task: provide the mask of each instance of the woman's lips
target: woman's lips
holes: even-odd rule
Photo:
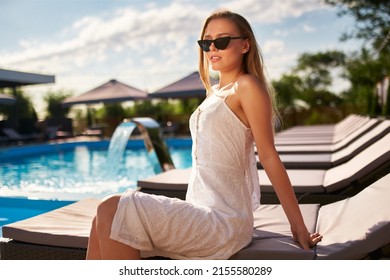
[[[222,58],[219,56],[212,55],[214,56],[210,56],[210,61],[212,62],[216,62],[220,60]]]

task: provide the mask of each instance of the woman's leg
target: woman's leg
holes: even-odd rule
[[[89,260],[97,260],[101,259],[101,257],[99,241],[97,233],[96,222],[96,215],[92,223],[90,235],[88,242],[88,245],[86,259]]]
[[[111,239],[110,240],[111,228],[114,216],[116,212],[120,196],[116,195],[117,196],[112,196],[102,201],[97,210],[96,223],[96,233],[95,233],[98,238],[98,243],[100,254],[101,259],[140,259],[140,251],[129,246]],[[94,238],[91,241],[91,250],[97,247]],[[91,257],[96,257],[99,255],[91,252],[92,253]]]

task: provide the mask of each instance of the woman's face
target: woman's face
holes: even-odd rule
[[[210,51],[205,53],[210,64],[212,69],[216,71],[228,71],[240,69],[243,54],[248,51],[249,47],[248,40],[244,39],[232,39],[224,50],[220,50],[215,47],[214,42],[210,47]],[[231,21],[227,19],[222,18],[216,19],[210,21],[206,27],[203,39],[212,40],[223,37],[229,36],[233,37],[237,37],[241,36],[236,25]]]

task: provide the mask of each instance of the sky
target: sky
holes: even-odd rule
[[[284,73],[288,73],[296,63],[297,56],[305,52],[316,52],[336,49],[348,52],[356,50],[361,46],[357,41],[339,42],[343,32],[352,31],[354,23],[351,18],[337,16],[337,9],[324,4],[318,0],[153,0],[0,0],[0,24],[1,28],[0,49],[0,68],[12,70],[54,75],[56,80],[54,84],[39,86],[31,86],[22,88],[32,99],[39,114],[44,109],[42,100],[47,90],[69,90],[75,95],[79,95],[108,81],[114,79],[148,92],[153,92],[197,70],[198,52],[197,41],[205,18],[217,9],[227,9],[245,16],[252,26],[263,54],[268,74],[271,79],[277,79]],[[339,89],[343,81],[339,81]]]

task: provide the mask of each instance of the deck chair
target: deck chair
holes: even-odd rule
[[[323,204],[342,199],[355,194],[377,179],[388,173],[390,169],[390,132],[362,151],[346,162],[326,170],[322,169],[286,169],[295,192],[301,203],[309,203],[316,202]],[[264,170],[258,170],[259,178],[261,186],[263,203],[276,203],[277,201],[275,192],[269,179]]]
[[[304,145],[313,144],[317,145],[322,144],[333,144],[337,143],[347,137],[351,134],[357,132],[362,133],[376,123],[378,120],[367,117],[360,117],[352,123],[349,123],[344,126],[335,126],[340,129],[335,129],[331,132],[321,130],[317,128],[295,129],[294,128],[290,129],[280,132],[275,135],[275,145]],[[298,129],[301,132],[297,132]]]
[[[29,259],[27,260],[41,259],[47,260],[52,259],[84,259],[86,254],[85,250],[87,246],[89,233],[92,219],[95,214],[99,201],[98,199],[86,199],[31,218],[7,225],[2,227],[3,237],[0,241],[0,259]]]
[[[356,155],[348,161],[335,167],[328,169],[286,169],[293,187],[296,194],[301,203],[316,203],[325,204],[346,198],[360,191],[373,181],[387,173],[390,169],[390,132]],[[138,181],[138,187],[143,191],[147,193],[153,193],[176,197],[184,199],[191,172],[191,169],[176,169],[143,179]],[[264,170],[259,169],[258,172],[261,188],[261,202],[265,204],[278,203],[278,200],[271,183]]]
[[[378,119],[369,119],[363,124],[346,134],[345,133],[343,138],[339,138],[338,141],[321,139],[320,137],[313,139],[308,138],[307,136],[300,138],[290,139],[292,138],[286,138],[282,140],[284,141],[279,140],[279,142],[275,140],[275,145],[277,150],[279,154],[291,154],[298,153],[296,154],[308,153],[312,154],[325,153],[329,153],[336,152],[344,148],[358,139],[368,132],[382,121]]]
[[[300,154],[296,153],[289,154],[283,153],[279,155],[285,167],[292,169],[328,169],[344,163],[376,141],[390,132],[390,120],[384,120],[351,143],[343,148],[335,152],[323,153],[320,154],[316,153],[304,153]],[[257,158],[257,165],[259,169],[262,169],[261,164]]]
[[[358,122],[359,123],[368,119],[370,117],[355,114],[351,114],[346,117],[337,123],[333,124],[328,124],[306,125],[297,125],[289,128],[278,133],[280,135],[299,135],[312,133],[317,134],[317,133],[322,134],[326,133],[329,134],[336,134],[354,125]]]
[[[24,142],[33,141],[37,140],[42,139],[42,135],[38,133],[26,134],[21,134],[12,128],[3,128],[3,133],[8,139],[8,141],[13,142]]]
[[[324,235],[322,242],[312,249],[307,251],[300,249],[299,245],[292,240],[289,223],[280,205],[262,205],[254,213],[254,234],[251,244],[231,257],[231,259],[280,259],[284,260],[327,259],[380,259],[389,257],[390,231],[390,173],[353,197],[349,198],[323,206],[316,204],[299,205],[309,231],[313,232],[318,231]],[[85,259],[86,249],[92,219],[99,201],[95,199],[86,199],[26,220],[3,226],[3,238],[0,242],[1,259],[61,259]]]
[[[295,259],[302,258],[337,260],[371,259],[389,258],[390,249],[390,173],[381,179],[375,182],[355,196],[323,206],[315,205],[300,205],[306,223],[310,232],[318,231],[324,236],[322,241],[311,251],[303,251],[298,248],[296,243],[291,240],[289,229],[289,224],[284,215],[280,205],[264,205],[254,214],[255,228],[255,233],[252,243],[249,247],[242,250],[231,258],[236,259]]]

